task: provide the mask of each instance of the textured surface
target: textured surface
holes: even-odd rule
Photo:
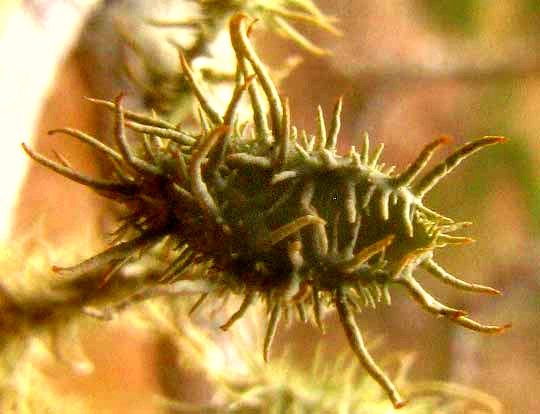
[[[116,233],[117,243],[104,252],[72,268],[57,269],[62,272],[82,275],[102,268],[106,279],[140,256],[140,252],[151,252],[155,246],[169,265],[154,281],[178,288],[192,282],[203,294],[202,299],[231,293],[244,296],[242,305],[221,328],[227,329],[240,317],[254,300],[262,299],[267,305],[268,323],[263,352],[266,360],[280,318],[295,308],[301,320],[307,320],[309,307],[316,323],[322,328],[321,311],[327,307],[336,309],[350,345],[361,363],[385,390],[396,407],[403,406],[404,400],[367,352],[354,317],[355,309],[381,301],[390,302],[389,287],[394,284],[403,285],[415,300],[430,312],[473,330],[488,333],[499,333],[504,327],[484,325],[467,318],[464,311],[445,306],[429,295],[414,278],[413,272],[419,265],[446,283],[460,289],[497,294],[495,289],[462,281],[450,275],[433,260],[433,249],[447,245],[469,243],[470,239],[449,234],[467,224],[454,222],[422,205],[425,194],[469,155],[484,147],[504,141],[499,137],[485,137],[465,145],[418,178],[434,151],[448,139],[440,138],[427,145],[409,167],[397,175],[378,161],[383,147],[370,151],[367,136],[359,153],[353,147],[343,156],[336,152],[340,127],[341,101],[336,104],[327,126],[321,108],[318,117],[317,134],[311,137],[291,126],[289,104],[280,97],[264,66],[249,43],[245,15],[235,15],[230,24],[231,41],[238,61],[237,84],[225,113],[221,116],[181,55],[183,71],[200,104],[201,131],[197,133],[183,131],[164,121],[123,110],[121,95],[113,102],[95,101],[113,111],[115,118],[114,138],[117,149],[106,147],[91,137],[78,131],[66,129],[55,131],[70,135],[93,146],[111,160],[115,173],[110,179],[95,179],[76,172],[60,157],[60,163],[51,161],[25,147],[31,157],[57,172],[92,188],[100,194],[124,204],[130,211]],[[237,114],[243,93],[248,94],[254,122],[238,121]],[[126,128],[141,132],[140,144],[136,147],[126,141]],[[194,264],[201,279],[193,280]]]

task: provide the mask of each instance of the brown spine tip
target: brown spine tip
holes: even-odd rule
[[[453,142],[453,138],[449,136],[445,135],[443,135],[438,138],[437,138],[436,142],[441,145],[444,144],[448,144],[452,142]]]
[[[406,400],[400,400],[398,401],[393,401],[393,405],[394,409],[400,409],[404,407],[408,404],[408,401]]]
[[[92,103],[97,104],[104,103],[106,102],[99,99],[86,96],[83,96],[83,99]]]
[[[494,288],[488,287],[486,287],[485,292],[488,294],[496,296],[501,296],[503,295],[502,291],[499,290]]]
[[[462,317],[467,316],[467,312],[463,310],[454,310],[456,311],[452,311],[447,315],[451,318],[458,318]]]
[[[250,83],[255,79],[257,75],[255,74],[251,74],[246,77],[244,82],[243,87],[245,87],[249,86]]]
[[[119,92],[115,97],[113,101],[116,106],[122,105],[121,104],[125,97],[125,93],[123,92]]]
[[[236,29],[241,25],[243,24],[245,20],[250,18],[246,13],[240,12],[238,13],[237,13],[230,19],[229,23],[229,27],[231,32],[235,29]]]
[[[499,329],[497,333],[502,333],[511,328],[512,328],[512,323],[508,323],[500,327],[499,328]]]
[[[188,69],[189,71],[189,65],[184,55],[180,49],[178,49],[178,54],[182,69],[183,69],[183,72],[186,72]]]
[[[255,18],[248,26],[246,30],[246,34],[249,38],[250,37],[252,32],[255,25],[259,20],[258,18]],[[247,14],[246,16],[245,14],[246,18],[248,18]]]
[[[69,268],[63,267],[56,265],[52,265],[51,268],[52,271],[59,274],[64,274],[68,272],[69,270]]]
[[[483,139],[493,144],[504,143],[507,141],[507,138],[500,136],[484,136]]]

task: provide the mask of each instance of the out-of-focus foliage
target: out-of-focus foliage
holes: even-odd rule
[[[83,327],[77,317],[76,307],[71,304],[72,292],[54,289],[58,281],[57,275],[49,270],[51,260],[68,257],[80,257],[80,253],[76,253],[67,247],[61,251],[55,251],[45,244],[35,247],[30,252],[23,242],[10,247],[4,245],[0,247],[0,266],[3,272],[0,288],[1,337],[0,344],[0,403],[1,411],[7,413],[49,413],[64,412],[85,413],[84,405],[72,401],[68,398],[60,397],[50,384],[50,379],[39,371],[39,363],[52,358],[79,372],[87,372],[93,368],[83,353],[79,341],[79,328]]]
[[[200,77],[209,83],[217,98],[228,95],[231,82],[234,78],[234,54],[228,43],[225,27],[229,19],[234,13],[243,12],[258,20],[258,25],[291,41],[301,49],[317,55],[329,53],[310,40],[304,29],[311,26],[336,35],[340,33],[333,24],[335,20],[321,12],[312,0],[229,0],[225,1],[203,0],[191,2],[178,2],[162,0],[150,10],[141,2],[134,7],[128,2],[119,4],[113,11],[95,17],[93,27],[109,26],[107,30],[114,26],[116,35],[129,50],[119,46],[119,53],[123,58],[121,63],[135,90],[142,96],[145,106],[174,121],[184,121],[191,114],[191,106],[186,104],[190,95],[185,79],[178,71],[178,50],[182,53],[188,62],[197,69]],[[281,68],[285,71],[296,64],[296,60],[286,59]],[[91,38],[93,34],[85,34]]]
[[[352,354],[340,352],[336,358],[316,345],[310,352],[309,368],[303,370],[295,362],[296,356],[286,351],[279,357],[268,363],[264,362],[258,351],[258,339],[263,331],[259,321],[264,312],[260,307],[252,309],[240,324],[225,336],[198,327],[185,317],[186,308],[173,301],[160,299],[143,304],[129,312],[127,318],[145,329],[156,329],[171,336],[177,346],[180,364],[205,374],[214,393],[210,403],[198,404],[159,398],[160,403],[174,413],[191,414],[356,414],[386,414],[394,411],[385,393],[352,359]],[[416,383],[409,378],[409,373],[415,361],[415,356],[397,352],[387,357],[384,366],[393,370],[395,383],[406,391],[411,398],[409,404],[398,411],[405,414],[502,414],[501,404],[493,397],[472,388],[444,382],[430,381]],[[372,343],[369,348],[377,346]]]
[[[440,30],[457,34],[474,34],[475,26],[477,22],[477,14],[480,13],[483,6],[483,2],[476,0],[420,0],[424,12],[430,16],[435,24]]]

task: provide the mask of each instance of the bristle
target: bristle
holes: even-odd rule
[[[182,152],[175,152],[175,157],[178,161],[178,167],[177,169],[179,173],[177,176],[181,178],[182,182],[186,182],[189,178],[189,173],[188,168],[183,155]]]
[[[362,265],[366,262],[372,257],[382,251],[392,243],[395,237],[394,235],[390,235],[377,242],[373,243],[368,246],[364,248],[351,259],[338,264],[339,270],[345,273],[352,273],[356,271]]]
[[[262,169],[271,169],[272,164],[270,159],[266,157],[260,156],[256,156],[246,153],[235,153],[227,156],[227,160],[233,165],[237,165],[250,166],[258,167]]]
[[[124,257],[124,258],[120,260],[111,267],[108,271],[103,274],[102,279],[98,286],[99,288],[103,288],[109,281],[111,279],[128,263],[132,260],[132,255],[128,254]]]
[[[347,244],[343,247],[342,252],[344,258],[350,258],[353,256],[353,252],[357,244],[362,221],[362,215],[357,215],[356,221],[353,225],[351,231],[351,235],[350,239]]]
[[[178,279],[178,276],[182,274],[192,264],[196,253],[191,250],[186,248],[180,252],[178,257],[172,263],[159,278],[159,282],[170,282]]]
[[[364,307],[368,307],[374,309],[376,308],[376,304],[374,299],[370,291],[366,289],[358,283],[356,283],[352,286],[354,290],[358,296],[359,297],[363,299],[363,303]]]
[[[371,291],[375,294],[377,303],[380,303],[382,299],[382,290],[377,282],[373,281],[367,285],[367,289]]]
[[[290,126],[290,140],[291,144],[296,145],[298,144],[298,130],[296,126]],[[289,122],[290,124],[290,121]]]
[[[317,108],[317,141],[315,149],[317,151],[322,151],[326,146],[327,141],[326,128],[323,111],[321,106],[319,105]]]
[[[330,127],[328,133],[328,140],[326,144],[326,148],[332,151],[335,151],[337,146],[339,133],[341,125],[341,117],[342,105],[343,97],[340,97],[335,105],[332,116]]]
[[[154,126],[167,129],[175,130],[175,125],[168,122],[162,119],[157,119],[153,117],[142,114],[129,111],[124,111],[124,115],[126,119],[134,121],[138,123],[150,126]],[[113,112],[117,111],[115,103],[109,101],[85,97],[85,99],[93,103],[104,107]]]
[[[348,223],[353,223],[356,221],[357,211],[356,209],[357,201],[355,183],[351,180],[349,180],[344,182],[344,205],[345,215]]]
[[[132,121],[124,121],[125,126],[135,131],[155,136],[173,141],[181,145],[193,145],[196,140],[188,135],[179,131],[171,129],[167,129],[159,127],[140,124]]]
[[[468,329],[479,332],[489,334],[499,334],[510,328],[511,328],[512,324],[506,324],[502,326],[490,325],[485,325],[477,322],[467,317],[462,316],[457,318],[449,319],[452,322],[462,326]]]
[[[412,238],[414,235],[414,227],[413,223],[414,219],[415,199],[408,193],[401,193],[401,204],[402,202],[401,211],[401,217],[408,236]]]
[[[437,246],[439,247],[443,247],[447,245],[454,245],[469,244],[474,242],[474,239],[468,237],[452,236],[444,234],[439,234],[436,239]]]
[[[377,189],[377,186],[374,184],[370,184],[367,190],[363,196],[361,202],[361,207],[363,210],[367,208],[372,199],[373,195]]]
[[[452,223],[454,222],[452,219],[445,216],[432,210],[420,203],[416,203],[416,208],[431,219],[433,220],[440,221],[448,223]]]
[[[248,86],[248,92],[250,97],[251,105],[253,112],[253,123],[256,134],[256,136],[268,145],[272,144],[273,138],[268,123],[266,109],[259,91],[259,86],[257,82],[250,82]],[[248,78],[252,76],[248,70],[246,58],[237,55],[238,63],[243,72],[244,77]]]
[[[489,136],[473,141],[460,148],[447,158],[441,163],[435,167],[425,176],[422,179],[414,189],[415,194],[420,198],[424,197],[426,193],[430,191],[437,183],[451,172],[458,165],[464,160],[474,153],[485,147],[500,143],[505,142],[505,139],[501,137],[493,137]]]
[[[307,152],[311,152],[312,148],[311,150],[309,146],[309,141],[307,136],[307,132],[305,130],[301,130],[300,133],[300,144],[303,149]]]
[[[153,164],[157,163],[157,159],[154,151],[152,147],[152,144],[150,136],[156,137],[154,135],[150,135],[146,133],[143,133],[143,138],[142,140],[145,152],[151,163]]]
[[[385,283],[382,287],[382,299],[383,303],[389,306],[390,306],[392,302],[388,283]]]
[[[299,320],[304,323],[306,323],[307,319],[306,315],[305,306],[303,302],[299,302],[295,304],[295,307],[297,311]]]
[[[111,148],[89,135],[77,130],[69,128],[59,128],[48,131],[48,134],[51,135],[59,133],[63,133],[71,136],[81,141],[90,145],[95,148],[99,151],[109,156],[118,161],[122,161],[122,156]]]
[[[288,23],[286,20],[278,16],[274,16],[273,19],[278,28],[283,31],[285,35],[305,49],[311,53],[317,55],[324,55],[328,54],[328,51],[324,49],[317,46]]]
[[[288,171],[286,170],[274,175],[271,181],[270,180],[270,185],[275,185],[278,183],[297,177],[298,173],[297,171],[293,170]]]
[[[392,180],[392,183],[397,186],[405,186],[410,184],[427,164],[431,158],[434,152],[442,145],[449,141],[449,137],[441,137],[426,145],[417,158],[407,169]]]
[[[335,303],[341,324],[345,332],[348,341],[351,348],[362,365],[369,373],[372,378],[386,391],[395,408],[400,408],[405,404],[405,400],[400,396],[394,385],[386,375],[376,364],[368,352],[365,346],[359,329],[354,318],[347,305],[345,294],[340,288],[337,293],[337,297]]]
[[[219,125],[223,123],[222,118],[217,111],[206,97],[206,93],[203,91],[202,87],[198,82],[188,63],[181,50],[179,48],[178,53],[182,71],[186,79],[198,101],[203,110],[210,119],[215,125]]]
[[[229,24],[230,30],[231,42],[236,53],[237,57],[243,58],[247,59],[250,63],[257,76],[261,86],[266,96],[268,102],[272,124],[272,135],[276,138],[281,130],[282,109],[280,99],[275,86],[263,64],[253,49],[248,39],[245,26],[245,21],[248,17],[244,14],[238,13],[231,19]]]
[[[286,164],[289,156],[290,136],[291,129],[290,110],[289,106],[288,99],[284,98],[282,103],[283,107],[283,115],[281,123],[281,130],[279,135],[278,144],[278,154],[277,165],[283,168]]]
[[[313,311],[315,322],[317,326],[323,334],[325,331],[325,329],[323,324],[321,315],[322,311],[319,295],[319,291],[317,288],[313,287],[312,289]]]
[[[61,153],[56,150],[52,149],[53,153],[60,163],[63,166],[69,169],[73,170],[73,168],[71,164]]]
[[[276,333],[278,324],[281,317],[281,303],[278,301],[276,301],[271,310],[265,335],[263,347],[263,358],[265,362],[268,362],[270,353],[271,346]]]
[[[208,135],[211,129],[211,122],[210,120],[204,111],[200,104],[198,104],[197,107],[197,112],[199,120],[200,128],[201,132],[201,136],[205,136]]]
[[[158,176],[162,174],[160,169],[154,165],[148,163],[135,156],[132,152],[127,141],[125,129],[124,113],[122,106],[123,95],[119,94],[115,99],[116,112],[115,113],[114,132],[115,142],[119,149],[125,162],[136,171],[145,174],[155,175]]]
[[[132,256],[139,250],[145,247],[154,245],[165,236],[161,231],[149,231],[132,240],[120,243],[107,249],[101,253],[86,260],[74,266],[67,267],[53,266],[53,271],[64,274],[68,274],[71,276],[81,276],[90,274],[114,261],[123,260],[127,255]]]
[[[238,310],[230,316],[230,318],[223,324],[219,328],[226,332],[230,327],[244,315],[253,302],[255,298],[255,294],[250,291],[245,294],[242,302]]]
[[[270,245],[274,245],[288,237],[296,233],[301,229],[307,226],[314,225],[320,225],[324,226],[326,223],[323,219],[314,215],[307,215],[296,219],[287,224],[282,226],[277,229],[272,231],[269,235],[267,240]]]
[[[362,164],[364,165],[368,165],[369,161],[369,151],[370,145],[369,136],[367,132],[364,132],[362,135],[361,159]]]
[[[453,276],[446,271],[433,260],[431,259],[423,262],[421,266],[434,276],[443,282],[452,286],[459,289],[467,291],[485,293],[495,295],[500,295],[501,293],[499,290],[486,286],[478,284],[470,283],[464,281]]]
[[[203,210],[216,219],[220,217],[220,212],[218,207],[208,189],[203,179],[201,168],[203,162],[210,151],[214,147],[221,136],[229,129],[226,125],[213,130],[205,139],[200,141],[193,153],[190,165],[191,191],[196,200]]]
[[[107,192],[113,195],[120,194],[127,194],[136,188],[135,187],[109,180],[101,180],[86,176],[71,169],[48,159],[30,149],[23,142],[22,147],[27,154],[28,155],[37,162],[48,168],[69,179],[89,187],[100,192]]]
[[[379,188],[380,193],[379,206],[381,214],[382,219],[386,222],[389,218],[389,206],[390,196],[392,193],[392,188],[386,186],[380,189]]]
[[[340,209],[336,209],[332,222],[332,226],[330,228],[331,233],[329,239],[329,248],[328,253],[330,257],[334,258],[338,256],[339,244],[339,232],[341,213]]]
[[[436,300],[424,290],[416,280],[409,276],[403,276],[397,281],[406,287],[414,300],[418,302],[423,308],[436,315],[445,316],[453,319],[466,315],[465,311],[458,309],[451,308],[441,303]]]
[[[196,311],[203,303],[207,298],[209,296],[209,292],[205,292],[201,294],[197,300],[192,306],[188,312],[189,317],[190,316],[196,312]]]
[[[376,168],[380,157],[384,149],[384,144],[382,143],[380,143],[375,150],[375,151],[372,156],[371,160],[369,160],[369,166],[372,168]]]

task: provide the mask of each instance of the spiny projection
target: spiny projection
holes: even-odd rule
[[[194,134],[156,118],[128,111],[123,108],[121,94],[113,102],[91,100],[111,111],[115,119],[114,137],[115,149],[82,132],[66,128],[50,131],[69,135],[92,146],[112,163],[112,177],[107,179],[91,178],[75,170],[61,156],[59,162],[53,161],[22,145],[31,159],[126,206],[130,213],[124,218],[115,234],[117,240],[107,250],[73,267],[55,268],[59,272],[77,275],[103,269],[104,281],[157,246],[168,253],[170,264],[152,285],[117,306],[120,310],[127,304],[166,292],[167,285],[173,291],[197,284],[190,290],[202,293],[192,310],[211,298],[232,294],[242,297],[241,305],[220,327],[227,331],[258,299],[266,303],[268,322],[263,348],[264,359],[268,360],[272,341],[281,318],[294,309],[302,322],[309,319],[308,308],[315,323],[323,330],[323,309],[335,308],[349,343],[358,360],[386,392],[396,409],[406,404],[390,379],[376,364],[366,349],[354,315],[358,309],[383,301],[390,304],[390,285],[402,285],[425,310],[466,328],[483,333],[499,333],[509,326],[484,325],[467,317],[465,311],[445,306],[423,289],[412,273],[420,267],[450,286],[466,291],[499,294],[496,289],[460,280],[447,272],[433,260],[434,249],[451,244],[467,244],[471,239],[450,234],[470,223],[457,223],[423,205],[425,195],[467,157],[481,149],[505,141],[500,137],[486,137],[467,143],[419,178],[436,150],[447,142],[448,138],[438,138],[426,146],[415,161],[399,174],[379,162],[383,145],[372,151],[366,134],[359,153],[353,146],[344,156],[337,153],[342,101],[338,100],[327,128],[322,108],[317,111],[317,133],[312,136],[292,126],[288,101],[281,98],[265,67],[248,40],[247,15],[237,14],[230,20],[230,37],[237,59],[237,83],[225,113],[221,115],[205,92],[180,50],[180,64],[199,104],[200,133]],[[253,113],[252,122],[239,120],[239,108],[246,92]],[[139,134],[141,145],[138,149],[128,143],[126,129]],[[191,271],[194,264],[202,264],[205,270],[197,280]]]

